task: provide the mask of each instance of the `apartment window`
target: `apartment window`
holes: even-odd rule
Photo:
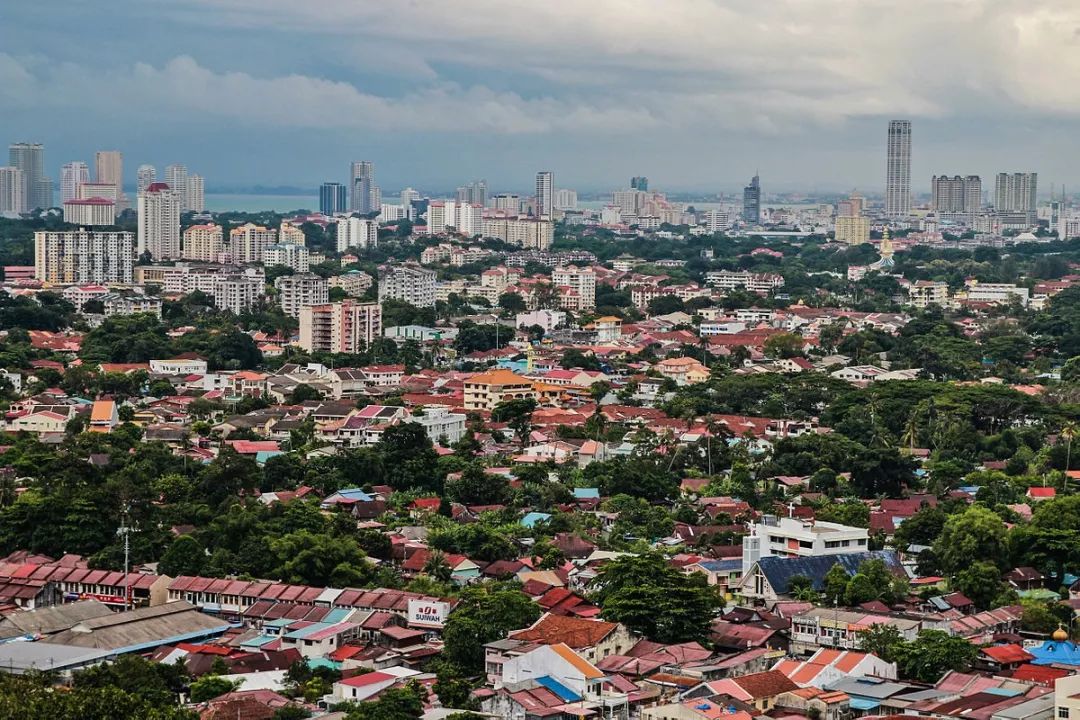
[[[1068,720],[1070,716],[1070,712],[1069,707],[1065,706],[1059,706],[1057,709],[1057,718],[1060,720]]]
[[[862,546],[866,546],[867,544],[867,539],[859,539],[858,541],[858,545]]]
[[[809,541],[800,541],[800,547],[803,548],[808,549],[812,549],[813,547],[813,542]]]

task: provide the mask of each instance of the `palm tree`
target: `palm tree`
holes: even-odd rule
[[[917,417],[917,410],[913,409],[909,416],[905,425],[901,439],[902,444],[907,445],[912,455],[919,435],[919,425]]]
[[[450,582],[453,571],[448,562],[444,553],[439,550],[433,550],[424,565],[424,572],[435,579],[441,582]]]
[[[1068,422],[1063,427],[1060,433],[1061,437],[1066,438],[1067,448],[1067,454],[1065,466],[1065,478],[1064,485],[1066,490],[1068,485],[1068,473],[1071,467],[1071,448],[1072,442],[1077,433],[1078,428],[1075,422]]]

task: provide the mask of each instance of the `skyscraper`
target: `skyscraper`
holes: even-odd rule
[[[165,183],[178,197],[180,204],[180,212],[186,211],[188,173],[186,166],[182,164],[173,164],[165,167]]]
[[[887,146],[887,168],[885,206],[885,214],[891,217],[907,216],[911,209],[911,122],[906,120],[891,120],[888,127]]]
[[[456,188],[456,202],[461,203],[486,205],[487,197],[487,189],[486,180],[481,179]]]
[[[863,216],[864,201],[862,195],[852,194],[848,199],[840,201],[838,204],[834,235],[837,242],[855,245],[869,242],[870,234],[870,225],[869,218]]]
[[[980,176],[940,176],[934,175],[932,179],[932,208],[942,215],[964,215],[971,216],[979,212],[982,202],[982,185]]]
[[[633,176],[630,181],[630,188],[634,190],[639,190],[644,192],[648,191],[649,182],[647,176]]]
[[[759,224],[761,217],[761,193],[760,180],[759,176],[755,174],[748,185],[744,188],[743,195],[743,210],[742,215],[744,222],[754,225]]]
[[[138,195],[138,240],[137,251],[138,255],[148,252],[156,260],[170,259],[181,257],[180,229],[181,195],[164,183],[153,183]]]
[[[27,211],[39,208],[47,208],[52,206],[52,181],[44,175],[44,145],[34,143],[15,143],[9,146],[9,164],[22,171]]]
[[[140,193],[156,181],[156,168],[152,165],[148,165],[144,164],[139,166],[137,173],[137,189]]]
[[[321,185],[320,190],[320,212],[325,215],[332,215],[340,213],[344,213],[348,211],[348,189],[345,185],[335,182],[326,182]]]
[[[205,197],[204,180],[201,175],[193,174],[188,177],[187,182],[185,206],[185,210],[193,212],[201,213],[205,211]]]
[[[554,212],[554,184],[553,173],[550,171],[539,171],[536,177],[536,216],[542,219],[552,219]]]
[[[116,198],[123,198],[123,157],[121,151],[112,151],[98,151],[95,156],[95,182],[113,184],[116,188]]]
[[[994,209],[1002,223],[1034,225],[1036,219],[1037,205],[1037,172],[1018,172],[1016,173],[1000,173],[996,176]]]
[[[26,189],[22,171],[16,167],[0,167],[0,214],[21,214],[27,212],[26,201]]]
[[[76,199],[79,195],[79,188],[81,185],[89,182],[89,170],[86,163],[79,161],[73,161],[62,166],[61,171],[60,185],[61,191],[61,199],[62,203]]]
[[[374,212],[380,209],[381,201],[381,194],[375,182],[375,175],[374,164],[369,161],[355,161],[351,164],[350,179],[350,210],[363,214]]]

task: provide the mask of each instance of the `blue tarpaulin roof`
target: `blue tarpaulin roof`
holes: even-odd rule
[[[566,703],[575,702],[579,701],[583,698],[570,689],[549,676],[543,676],[535,679],[537,683],[546,688],[555,694]]]
[[[840,564],[850,575],[854,575],[863,563],[870,560],[881,559],[890,569],[903,570],[896,552],[883,550],[864,552],[823,555],[815,557],[792,557],[768,556],[760,558],[758,565],[767,578],[770,585],[777,594],[784,594],[788,592],[790,579],[800,574],[812,580],[814,590],[823,590],[825,576],[835,564]]]

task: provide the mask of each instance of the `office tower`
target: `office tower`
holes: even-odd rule
[[[341,213],[348,213],[348,189],[345,185],[335,182],[326,182],[320,186],[319,203],[320,213],[330,216]]]
[[[185,209],[192,212],[201,213],[205,211],[205,203],[204,180],[202,176],[194,174],[188,177],[187,186]]]
[[[278,277],[274,284],[278,291],[278,301],[285,314],[291,317],[299,318],[301,309],[306,306],[321,305],[329,303],[328,292],[329,287],[327,280],[313,273],[301,272],[293,275]]]
[[[9,165],[17,168],[22,171],[27,211],[42,208],[52,207],[52,187],[51,180],[46,177],[44,170],[44,146],[36,143],[15,143],[9,146]]]
[[[123,157],[121,151],[98,151],[95,156],[95,182],[115,185],[117,198],[123,198]]]
[[[576,191],[571,189],[558,189],[555,194],[555,208],[561,211],[576,210],[578,201]]]
[[[277,230],[249,222],[230,231],[229,250],[234,263],[254,263],[263,262],[266,248],[277,243]]]
[[[552,219],[554,212],[554,186],[553,173],[550,171],[542,171],[537,173],[536,180],[536,214],[539,219]]]
[[[156,181],[156,168],[152,165],[148,165],[144,164],[139,166],[137,173],[137,189],[140,193]]]
[[[861,195],[853,194],[847,200],[841,201],[838,205],[838,210],[835,225],[835,241],[852,245],[856,245],[869,242],[870,236],[870,223],[869,218],[863,216],[864,200]]]
[[[420,200],[421,197],[419,192],[409,187],[407,187],[401,191],[400,198],[400,203],[407,208],[412,202]]]
[[[63,165],[61,169],[60,185],[61,191],[61,200],[63,204],[79,197],[78,189],[81,184],[89,182],[89,170],[86,163],[79,161],[75,161]]]
[[[222,227],[215,224],[198,224],[187,228],[183,234],[182,259],[209,262],[219,262],[226,251]]]
[[[1000,173],[996,176],[994,209],[1000,220],[1006,224],[1020,224],[1033,225],[1036,219],[1037,205],[1037,172],[1018,172],[1016,173]]]
[[[176,193],[180,200],[181,204],[181,212],[186,211],[188,174],[186,166],[182,164],[175,164],[165,167],[165,184]]]
[[[940,176],[934,175],[932,179],[932,208],[941,215],[966,215],[971,216],[979,212],[982,202],[982,185],[980,176]]]
[[[381,206],[381,193],[378,189],[375,180],[374,164],[369,161],[355,161],[351,164],[350,175],[350,211],[362,214],[368,214],[376,211]]]
[[[138,195],[138,255],[149,253],[154,260],[174,259],[181,257],[180,227],[181,201],[180,194],[164,183],[153,183]]]
[[[335,223],[336,229],[336,247],[338,252],[344,252],[350,248],[355,248],[363,250],[376,248],[378,244],[378,225],[376,221],[366,218],[349,217],[340,219]]]
[[[481,179],[456,188],[456,203],[487,205],[487,189],[486,180]]]
[[[759,177],[756,173],[751,180],[749,185],[744,188],[743,195],[743,209],[742,216],[744,221],[749,224],[754,225],[760,223],[761,209],[761,190]]]
[[[911,208],[911,186],[910,182],[911,162],[911,122],[906,120],[894,120],[889,122],[887,141],[887,166],[885,212],[887,216],[896,217],[909,215]]]
[[[433,307],[435,303],[436,272],[414,264],[391,266],[380,278],[378,294],[380,302],[390,299],[401,300],[417,307]]]
[[[633,190],[639,190],[643,192],[647,192],[649,183],[647,177],[643,176],[633,176],[630,181],[630,188]]]
[[[299,346],[309,352],[347,353],[352,354],[361,352],[382,336],[382,317],[380,303],[358,303],[352,300],[345,300],[340,302],[316,305],[304,305],[299,308]]]
[[[26,187],[22,170],[16,167],[0,167],[0,213],[15,214],[21,214],[27,211]]]
[[[103,284],[108,283],[131,284],[133,280],[133,270],[135,262],[134,247],[134,235],[130,232],[103,232],[81,229],[73,231],[39,231],[35,233],[35,278],[53,284]]]

